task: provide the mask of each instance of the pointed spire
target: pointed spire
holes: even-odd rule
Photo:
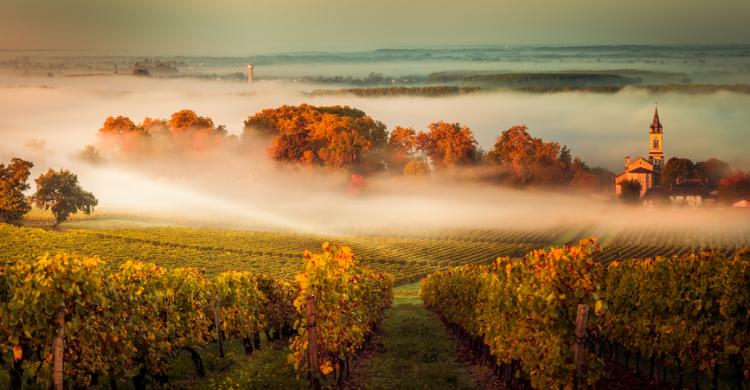
[[[658,105],[656,106],[651,126],[650,127],[652,133],[662,133],[662,125],[661,125],[658,113]]]

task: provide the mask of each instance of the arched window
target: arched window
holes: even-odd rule
[[[658,148],[659,146],[659,141],[658,139],[654,139],[653,142],[653,148]]]

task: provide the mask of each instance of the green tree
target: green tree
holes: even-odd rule
[[[51,169],[46,173],[41,175],[35,180],[37,188],[36,192],[33,196],[33,200],[37,207],[45,209],[50,209],[55,217],[55,227],[66,220],[70,214],[82,211],[87,214],[91,213],[98,202],[92,193],[84,191],[79,185],[77,175],[67,170],[55,171]]]
[[[620,199],[624,202],[630,204],[636,204],[640,201],[641,193],[641,185],[639,181],[633,180],[627,180],[621,183],[621,188]]]
[[[692,161],[686,158],[673,157],[668,160],[661,173],[661,187],[668,189],[679,180],[691,178],[695,173],[695,167]]]
[[[711,188],[718,188],[720,181],[731,174],[731,170],[729,164],[721,160],[714,158],[710,158],[710,159],[696,163],[695,168],[696,174],[707,181],[708,186]]]
[[[30,170],[33,166],[33,163],[14,157],[8,165],[0,164],[0,222],[4,223],[17,221],[21,219],[23,215],[29,211],[31,206],[22,192],[30,188],[27,182],[30,174]]]
[[[558,159],[566,170],[570,168],[572,161],[572,157],[570,149],[566,146],[564,144],[560,150],[560,151]]]

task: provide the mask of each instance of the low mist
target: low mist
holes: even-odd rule
[[[750,166],[746,147],[750,142],[750,95],[723,93],[701,95],[671,94],[658,95],[627,89],[615,94],[570,93],[528,94],[505,92],[434,98],[406,97],[363,98],[344,96],[311,98],[304,94],[316,86],[280,81],[259,81],[251,85],[221,81],[200,81],[113,76],[49,78],[0,76],[0,137],[0,156],[4,162],[17,156],[35,163],[32,178],[49,168],[69,168],[79,175],[82,186],[100,198],[100,209],[175,216],[224,226],[279,229],[326,233],[412,229],[479,228],[540,228],[574,224],[600,230],[651,227],[705,230],[711,227],[748,231],[748,215],[716,208],[704,210],[628,208],[609,201],[595,200],[583,195],[554,194],[537,190],[517,190],[438,177],[414,179],[381,175],[367,178],[365,189],[355,195],[346,189],[351,176],[341,172],[277,165],[266,156],[264,140],[257,140],[247,151],[226,150],[200,159],[182,160],[178,158],[150,159],[134,162],[113,161],[95,166],[74,158],[85,145],[97,143],[97,131],[107,116],[124,115],[139,123],[145,117],[168,118],[171,113],[186,108],[213,119],[215,125],[225,125],[230,134],[241,135],[243,122],[252,113],[284,104],[349,105],[360,109],[391,128],[398,125],[424,129],[428,123],[442,120],[469,125],[483,149],[490,149],[500,132],[516,124],[528,124],[531,135],[564,144],[588,163],[620,171],[624,155],[646,155],[648,128],[656,100],[664,127],[666,156],[689,157],[695,161],[717,157],[740,169]]]

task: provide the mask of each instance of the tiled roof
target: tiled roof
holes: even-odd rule
[[[627,173],[653,173],[653,171],[649,169],[642,167],[638,167],[638,168],[631,170],[627,171]]]

